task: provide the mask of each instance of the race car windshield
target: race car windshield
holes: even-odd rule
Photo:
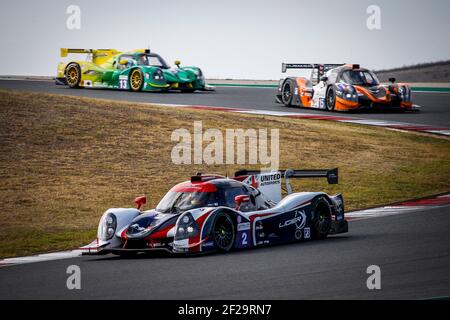
[[[364,71],[348,70],[350,71],[345,71],[342,75],[341,80],[348,84],[354,85],[369,86],[379,85],[379,81],[376,76],[375,74],[370,71]]]
[[[153,54],[144,54],[139,56],[138,61],[138,65],[159,67],[164,69],[168,69],[169,67],[167,63],[160,56]]]
[[[162,213],[177,213],[197,208],[204,207],[209,207],[218,206],[216,199],[216,192],[179,192],[169,191],[160,202],[156,208],[156,210]]]

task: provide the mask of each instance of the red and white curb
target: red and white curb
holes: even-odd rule
[[[382,207],[363,210],[350,212],[345,214],[347,220],[355,220],[379,217],[409,213],[426,209],[430,209],[439,208],[443,207],[450,206],[450,193],[448,194],[442,195],[430,198],[408,201],[399,203],[392,205]]]
[[[350,221],[402,214],[409,213],[426,209],[430,209],[450,206],[450,193],[447,194],[429,198],[417,200],[408,201],[388,206],[346,213],[346,219]],[[22,257],[11,258],[0,260],[0,266],[9,266],[14,265],[49,261],[67,259],[79,257],[82,255],[83,250],[77,249],[77,250],[58,252]]]
[[[231,112],[236,113],[249,114],[273,116],[293,118],[303,119],[332,121],[372,126],[383,127],[389,129],[410,131],[427,133],[439,135],[450,136],[450,128],[426,125],[415,124],[399,122],[367,119],[356,118],[347,116],[323,115],[303,113],[262,110],[245,109],[241,109],[225,107],[219,107],[196,105],[165,105],[163,106],[181,107],[190,109],[205,110]]]

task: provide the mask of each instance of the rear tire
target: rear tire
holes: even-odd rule
[[[80,66],[76,63],[71,63],[66,67],[65,72],[65,77],[67,84],[70,88],[79,88],[80,86],[79,87],[81,80],[81,70]]]
[[[212,232],[212,236],[214,241],[215,246],[219,251],[224,252],[228,252],[233,248],[235,240],[235,228],[234,223],[230,216],[226,213],[220,212],[216,217],[214,221]]]
[[[332,223],[332,211],[330,206],[328,202],[325,197],[321,196],[315,199],[312,204],[311,213],[311,234],[313,239],[325,239],[328,235],[331,229]]]
[[[293,82],[291,79],[287,79],[283,84],[282,86],[281,95],[281,99],[282,103],[286,106],[291,106],[292,104],[293,97],[294,93],[294,87]]]

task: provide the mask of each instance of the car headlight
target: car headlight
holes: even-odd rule
[[[176,231],[175,235],[174,240],[182,240],[187,239],[194,236],[198,234],[199,230],[199,228],[196,222],[192,216],[189,212],[186,212],[179,217],[176,224]]]
[[[117,226],[117,220],[116,216],[112,213],[107,213],[103,218],[101,222],[100,223],[100,229],[99,236],[100,240],[106,241],[112,239],[115,233]]]
[[[358,99],[358,94],[355,88],[351,85],[339,83],[336,87],[337,90],[336,91],[337,96],[341,97],[346,100],[351,101],[357,101]]]
[[[153,74],[153,80],[160,81],[164,80],[163,71],[162,73],[161,69],[157,69]]]

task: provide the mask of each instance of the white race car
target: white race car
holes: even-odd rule
[[[308,178],[323,177],[333,184],[338,183],[338,169],[332,170],[289,170],[276,172],[242,171],[236,172],[234,178],[227,178],[222,176],[197,174],[187,181],[175,185],[163,198],[155,209],[141,211],[142,206],[146,201],[145,197],[135,198],[137,208],[113,208],[106,210],[99,222],[97,239],[89,245],[82,248],[88,253],[112,253],[122,255],[131,255],[141,252],[160,250],[178,253],[195,253],[215,251],[225,251],[286,242],[324,238],[331,234],[348,232],[348,226],[344,216],[344,203],[342,195],[330,196],[322,192],[308,192],[292,193],[289,178]],[[284,177],[287,195],[282,199],[282,181]]]

